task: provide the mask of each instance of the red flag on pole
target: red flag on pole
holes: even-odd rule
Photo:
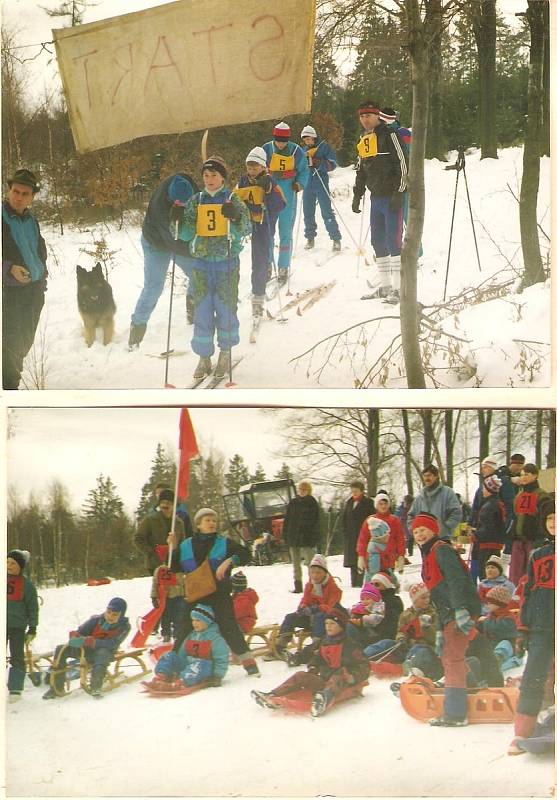
[[[199,452],[189,412],[186,408],[181,409],[179,428],[179,448],[180,452],[177,481],[177,490],[176,494],[177,498],[186,499],[188,496],[188,489],[190,469],[190,460],[198,456]]]

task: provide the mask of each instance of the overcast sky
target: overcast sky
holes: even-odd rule
[[[22,499],[27,500],[30,490],[42,493],[53,478],[59,478],[70,492],[73,508],[80,506],[99,474],[110,475],[129,512],[133,511],[138,503],[142,484],[148,479],[157,443],[161,443],[170,454],[177,453],[178,439],[179,408],[89,408],[9,409],[9,438],[7,444],[8,484],[14,485]],[[193,408],[190,412],[201,453],[206,456],[212,444],[223,453],[227,459],[240,452],[251,471],[259,461],[271,478],[279,468],[283,459],[274,455],[280,449],[281,439],[275,431],[277,423],[258,409]]]

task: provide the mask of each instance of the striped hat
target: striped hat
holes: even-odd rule
[[[288,124],[284,122],[279,122],[273,129],[273,138],[276,140],[289,140],[291,136],[291,130]]]
[[[202,604],[197,604],[192,610],[190,615],[192,620],[195,619],[200,620],[206,623],[206,624],[210,624],[215,622],[214,610],[210,607],[206,605]]]

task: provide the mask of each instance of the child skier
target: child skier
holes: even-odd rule
[[[261,318],[264,309],[265,289],[269,272],[269,262],[272,257],[271,231],[275,228],[278,215],[286,206],[284,195],[274,179],[267,172],[266,151],[261,147],[254,147],[246,158],[246,174],[241,176],[234,192],[242,199],[249,209],[252,227],[251,246],[252,271],[251,275],[252,297],[252,314],[254,318]]]
[[[10,653],[10,666],[8,677],[9,702],[14,703],[21,699],[26,672],[24,650],[25,643],[29,644],[35,639],[38,622],[38,600],[36,588],[29,578],[22,574],[30,558],[30,553],[25,550],[14,549],[7,553],[7,612],[6,635]]]
[[[234,608],[234,614],[237,622],[244,634],[250,633],[253,629],[257,620],[257,615],[256,606],[259,601],[258,593],[252,588],[248,587],[247,578],[243,572],[237,571],[231,576],[232,596],[232,600]]]
[[[43,699],[52,699],[62,694],[65,677],[64,668],[68,658],[80,659],[81,651],[91,667],[90,692],[93,697],[99,699],[103,696],[101,691],[107,667],[121,644],[130,632],[131,626],[126,616],[127,604],[123,598],[115,597],[110,600],[104,613],[93,616],[69,634],[68,642],[57,646],[54,655],[57,668],[50,672],[50,689],[43,695]]]
[[[324,622],[325,636],[317,652],[311,659],[307,671],[295,673],[280,685],[270,692],[251,691],[251,695],[259,705],[272,708],[276,707],[269,698],[286,695],[304,689],[310,689],[312,693],[311,715],[315,717],[322,715],[340,693],[348,687],[366,680],[369,674],[369,663],[360,649],[346,634],[347,616],[342,609],[333,609],[326,613]]]
[[[279,239],[278,280],[283,285],[288,279],[293,247],[293,231],[297,206],[297,193],[305,188],[309,178],[309,170],[306,156],[303,150],[296,144],[290,141],[291,135],[291,129],[286,123],[280,122],[273,128],[273,140],[263,145],[267,160],[267,164],[271,177],[277,180],[285,199],[286,205],[278,216]],[[271,224],[271,237],[274,241],[275,226]]]
[[[206,682],[213,686],[220,686],[228,668],[230,651],[216,623],[214,610],[210,606],[198,603],[191,611],[191,622],[193,630],[189,633],[177,652],[165,653],[158,662],[155,669],[156,678],[162,678],[167,682],[173,682],[178,679],[187,687]]]
[[[251,226],[249,212],[245,204],[226,187],[227,167],[223,159],[214,155],[202,165],[203,191],[193,196],[186,204],[179,230],[179,239],[191,242],[193,295],[195,307],[192,349],[200,358],[194,373],[194,379],[200,379],[212,372],[211,357],[215,351],[214,343],[215,329],[220,353],[214,372],[214,377],[223,377],[229,367],[232,347],[239,343],[239,324],[237,316],[237,309],[239,274],[239,254],[242,249],[242,239],[250,233]]]
[[[465,657],[469,642],[475,626],[474,619],[480,613],[480,603],[472,580],[465,564],[452,546],[439,538],[439,523],[435,516],[421,512],[411,521],[414,538],[422,553],[422,578],[429,591],[438,615],[438,629],[436,635],[436,650],[442,661],[445,675],[444,711],[441,716],[430,720],[430,724],[436,726],[456,727],[466,725],[467,700],[466,681],[467,667]]]
[[[306,241],[305,249],[310,250],[314,247],[317,228],[315,217],[316,205],[318,201],[325,227],[333,243],[333,251],[338,253],[341,249],[341,236],[336,218],[332,206],[329,188],[329,172],[333,171],[338,165],[335,153],[328,143],[320,137],[312,126],[306,125],[301,132],[301,137],[308,162],[309,172],[309,179],[303,191],[304,230]]]
[[[540,515],[547,533],[548,542],[532,552],[527,569],[527,578],[520,612],[516,648],[519,653],[528,651],[526,666],[522,677],[520,693],[514,725],[515,736],[508,749],[508,755],[517,755],[524,752],[520,745],[522,739],[529,738],[534,731],[537,715],[541,709],[544,695],[544,687],[554,655],[555,637],[555,494],[547,496],[540,504]]]

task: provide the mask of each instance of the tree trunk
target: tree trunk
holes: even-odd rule
[[[543,410],[539,409],[536,412],[535,444],[535,463],[541,470],[542,466],[542,452],[543,430]]]
[[[480,463],[489,453],[489,442],[493,411],[490,409],[486,410],[478,409],[477,413],[478,415],[478,423],[480,436],[479,443],[479,457]]]
[[[512,411],[507,409],[506,414],[506,464],[510,464],[510,458],[512,454]]]
[[[378,474],[379,448],[379,440],[380,420],[379,409],[367,409],[368,422],[367,439],[368,473],[367,489],[370,496],[374,496],[377,492]]]
[[[528,10],[526,14],[529,23],[531,40],[528,87],[528,114],[523,155],[523,171],[520,195],[520,221],[521,241],[524,263],[523,288],[545,280],[539,242],[537,222],[537,203],[539,186],[543,92],[542,83],[544,50],[544,14],[545,0],[528,0]]]
[[[557,446],[556,427],[556,414],[555,410],[548,410],[547,414],[548,416],[548,444],[546,458],[546,468],[555,468],[556,464],[556,450]]]
[[[419,412],[423,422],[423,463],[424,467],[431,463],[433,444],[432,413],[431,409],[426,409]]]
[[[453,487],[454,477],[453,463],[454,453],[453,422],[453,410],[447,410],[444,412],[445,428],[445,442],[446,482],[449,486]]]
[[[472,24],[478,55],[479,89],[479,138],[481,149],[481,158],[497,158],[496,113],[496,0],[474,0],[471,7],[472,19]]]
[[[412,460],[412,445],[409,421],[408,412],[405,408],[402,411],[402,417],[405,445],[404,452],[405,474],[406,480],[407,494],[413,495]]]
[[[544,28],[543,32],[544,38],[543,65],[543,105],[541,139],[541,146],[540,155],[550,156],[550,26],[549,3],[544,1]]]
[[[443,22],[442,18],[443,10],[441,0],[431,0],[431,14],[440,16],[438,22],[434,27],[433,39],[430,44],[430,53],[429,64],[430,82],[428,128],[426,146],[426,158],[437,158],[445,161],[446,155],[442,133],[443,129],[442,124],[442,48]]]

